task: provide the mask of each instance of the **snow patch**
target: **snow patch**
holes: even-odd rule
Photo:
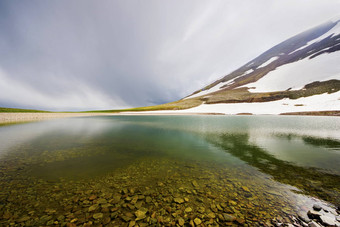
[[[153,111],[149,113],[211,113],[236,114],[241,113],[264,114],[277,114],[291,112],[318,111],[340,111],[340,91],[334,93],[330,94],[326,93],[297,99],[284,99],[276,101],[256,103],[239,103],[217,104],[203,104],[199,106],[190,109],[174,111]]]
[[[243,74],[239,77],[244,76],[253,72],[255,70],[252,69],[247,70],[244,74]],[[236,79],[236,78],[235,77],[235,79]]]
[[[279,57],[276,56],[269,59],[269,60],[257,67],[258,68],[262,68],[268,65],[279,58]]]
[[[319,42],[328,37],[332,37],[337,35],[340,34],[340,22],[338,21],[336,25],[330,30],[324,34],[315,39],[308,42],[308,43],[301,47],[295,50],[288,54],[292,54],[309,46],[315,43]]]
[[[327,54],[327,53],[320,55],[312,59],[306,58],[302,60],[281,66],[274,70],[270,72],[256,82],[244,85],[241,87],[255,87],[255,89],[251,89],[250,92],[262,92],[283,91],[291,88],[296,90],[301,88],[305,85],[312,82],[317,81],[323,81],[332,79],[336,79],[340,80],[340,51],[331,53]]]
[[[221,87],[225,85],[230,85],[234,83],[236,79],[246,75],[254,71],[255,70],[251,69],[249,70],[248,70],[243,74],[227,81],[225,82],[221,82],[213,87],[209,88],[211,89],[201,91],[195,94],[185,98],[183,99],[187,99],[201,96],[218,91],[223,89]]]
[[[187,99],[201,96],[220,90],[224,83],[220,82],[222,83],[219,83],[213,87],[209,88],[211,89],[203,90],[201,91],[188,97],[187,97],[183,99]]]

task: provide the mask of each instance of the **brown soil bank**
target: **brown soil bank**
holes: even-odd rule
[[[340,111],[311,111],[307,112],[292,112],[279,114],[282,115],[301,115],[318,116],[340,116]]]

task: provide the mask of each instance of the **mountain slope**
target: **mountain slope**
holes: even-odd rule
[[[281,105],[290,106],[286,103],[294,103],[294,107],[300,108],[278,108],[275,103],[272,110],[264,111],[258,110],[256,106],[240,108],[241,112],[260,113],[281,113],[287,111],[303,111],[340,110],[340,19],[334,21],[330,21],[295,36],[275,46],[233,72],[205,87],[182,99],[187,101],[192,100],[201,101],[202,105],[194,109],[198,111],[202,111],[210,108],[209,112],[214,112],[212,107],[222,103],[229,104],[218,108],[218,112],[231,113],[235,113],[235,109],[240,107],[234,104],[257,104],[266,102],[269,109],[269,103],[276,101],[281,101]],[[320,99],[322,93],[322,103],[330,101],[329,106],[322,105],[314,106],[312,99],[316,103]],[[311,100],[304,104],[302,101],[307,98]]]

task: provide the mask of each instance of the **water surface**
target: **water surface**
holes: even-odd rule
[[[300,212],[307,212],[315,202],[330,207],[340,203],[340,118],[330,117],[266,116],[102,116],[62,119],[5,126],[0,127],[0,224],[47,225],[72,223],[76,225],[89,224],[98,224],[127,225],[132,222],[149,225],[169,225],[184,222],[189,223],[198,218],[207,225],[216,223],[223,225],[227,223],[257,225],[277,217],[287,220]],[[229,221],[227,214],[238,219]]]

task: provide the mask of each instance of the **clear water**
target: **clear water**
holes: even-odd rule
[[[125,225],[135,221],[141,225],[169,225],[178,223],[181,217],[187,224],[198,218],[205,224],[225,224],[229,222],[223,215],[228,214],[238,218],[232,223],[253,226],[280,216],[288,221],[290,216],[302,212],[307,212],[315,202],[331,207],[340,203],[340,118],[330,117],[264,116],[103,116],[101,117],[73,118],[4,126],[0,127],[0,224],[45,225],[72,223],[76,225],[88,224]],[[135,212],[142,209],[146,211],[142,218]],[[178,202],[178,198],[185,200]]]

